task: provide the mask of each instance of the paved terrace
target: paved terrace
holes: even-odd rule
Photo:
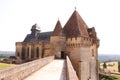
[[[40,69],[26,78],[23,80],[66,80],[66,69],[65,60],[59,59],[61,60],[57,59],[59,60],[54,60],[50,63]]]

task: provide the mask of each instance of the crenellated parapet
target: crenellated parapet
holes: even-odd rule
[[[76,48],[85,47],[90,47],[91,45],[91,39],[86,37],[79,37],[75,38],[67,38],[66,45],[66,47]]]

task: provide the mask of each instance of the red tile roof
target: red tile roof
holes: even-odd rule
[[[62,31],[62,27],[60,21],[58,20],[55,27],[53,32],[52,35],[53,36],[59,36],[63,35]]]
[[[76,10],[75,10],[72,15],[68,21],[65,25],[63,29],[64,33],[66,36],[67,37],[74,37],[83,36],[88,37],[89,36],[87,31],[88,27],[85,22],[84,22],[82,18]]]

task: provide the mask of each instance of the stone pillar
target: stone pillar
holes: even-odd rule
[[[42,54],[41,51],[41,45],[40,43],[39,50],[39,58],[43,57],[40,55]]]
[[[22,46],[21,42],[16,42],[16,52],[15,56],[20,57],[21,58]]]
[[[31,45],[29,45],[29,60],[31,60]]]

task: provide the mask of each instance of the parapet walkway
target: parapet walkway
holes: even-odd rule
[[[50,63],[43,67],[39,70],[32,74],[23,80],[66,80],[66,69],[65,60],[60,60],[62,59],[58,60],[60,59],[56,60],[54,60]]]

